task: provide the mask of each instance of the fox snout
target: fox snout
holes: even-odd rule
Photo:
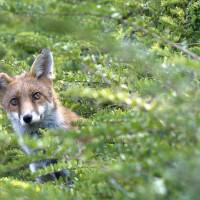
[[[28,114],[24,116],[23,117],[23,121],[28,124],[32,122],[32,114]]]
[[[31,125],[31,124],[39,122],[41,119],[43,112],[44,109],[41,109],[42,105],[38,105],[33,103],[31,100],[32,99],[26,98],[23,102],[23,98],[21,98],[21,106],[19,106],[19,119],[22,126],[24,126]]]
[[[40,121],[42,117],[42,113],[37,113],[34,111],[29,112],[24,114],[21,114],[20,118],[20,122],[22,126],[25,126],[30,125],[34,123],[40,122]]]
[[[13,112],[8,112],[8,115],[11,120],[11,121],[15,122],[13,121],[18,121],[23,127],[30,126],[33,124],[38,123],[40,123],[43,118],[44,114],[45,113],[40,113],[33,110],[23,113]]]

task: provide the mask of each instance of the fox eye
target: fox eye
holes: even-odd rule
[[[32,99],[35,100],[39,100],[41,96],[41,93],[37,92],[32,94]]]
[[[10,104],[14,106],[17,106],[18,104],[18,99],[17,98],[13,98],[10,100]]]

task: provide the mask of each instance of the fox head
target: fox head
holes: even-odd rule
[[[3,108],[7,113],[9,118],[14,126],[14,129],[33,127],[37,124],[41,123],[47,115],[51,114],[52,110],[56,109],[56,105],[53,93],[52,81],[53,69],[53,57],[51,52],[47,49],[43,49],[41,53],[37,56],[29,72],[27,72],[18,76],[12,77],[4,73],[0,73],[0,96],[1,104]]]

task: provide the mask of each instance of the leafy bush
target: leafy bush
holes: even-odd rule
[[[18,34],[17,33],[15,40],[16,47],[22,49],[27,52],[30,53],[38,52],[40,50],[45,47],[49,47],[50,40],[45,36],[43,35],[39,35],[39,33],[29,32],[22,32]]]
[[[34,148],[45,148],[46,154],[41,152],[31,157],[24,155],[19,146],[17,138],[4,112],[0,112],[0,199],[134,199],[197,199],[199,195],[198,187],[199,183],[198,169],[200,165],[199,160],[199,122],[200,118],[199,105],[200,96],[199,83],[200,76],[199,71],[199,1],[160,0],[156,1],[149,0],[129,1],[114,0],[106,1],[80,1],[76,0],[64,1],[51,0],[47,1],[38,0],[33,4],[30,0],[14,1],[8,1],[2,0],[0,4],[0,10],[3,15],[0,26],[0,63],[1,71],[14,75],[29,69],[34,54],[44,47],[49,47],[53,52],[55,60],[55,87],[63,104],[87,119],[79,124],[80,129],[67,131],[57,130],[41,130],[41,139],[25,137],[27,144]],[[34,182],[37,177],[65,168],[67,176],[67,185],[63,179],[42,184]],[[58,163],[31,173],[27,167],[29,163],[45,159],[58,159]]]

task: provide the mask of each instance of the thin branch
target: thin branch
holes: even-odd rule
[[[191,58],[200,62],[200,56],[199,56],[196,54],[190,51],[186,48],[178,44],[174,43],[171,41],[167,39],[166,39],[163,37],[154,32],[150,31],[147,29],[141,26],[136,25],[138,24],[133,23],[133,26],[139,30],[143,31],[144,33],[149,34],[154,38],[155,38],[161,41],[171,47],[179,50],[183,53],[187,55]]]
[[[56,16],[64,16],[75,17],[73,16],[82,17],[84,16],[99,17],[112,19],[113,18],[109,15],[103,15],[100,13],[58,13],[42,12],[10,12],[14,15],[19,16],[38,16],[36,15],[45,16],[51,16],[49,17]]]

